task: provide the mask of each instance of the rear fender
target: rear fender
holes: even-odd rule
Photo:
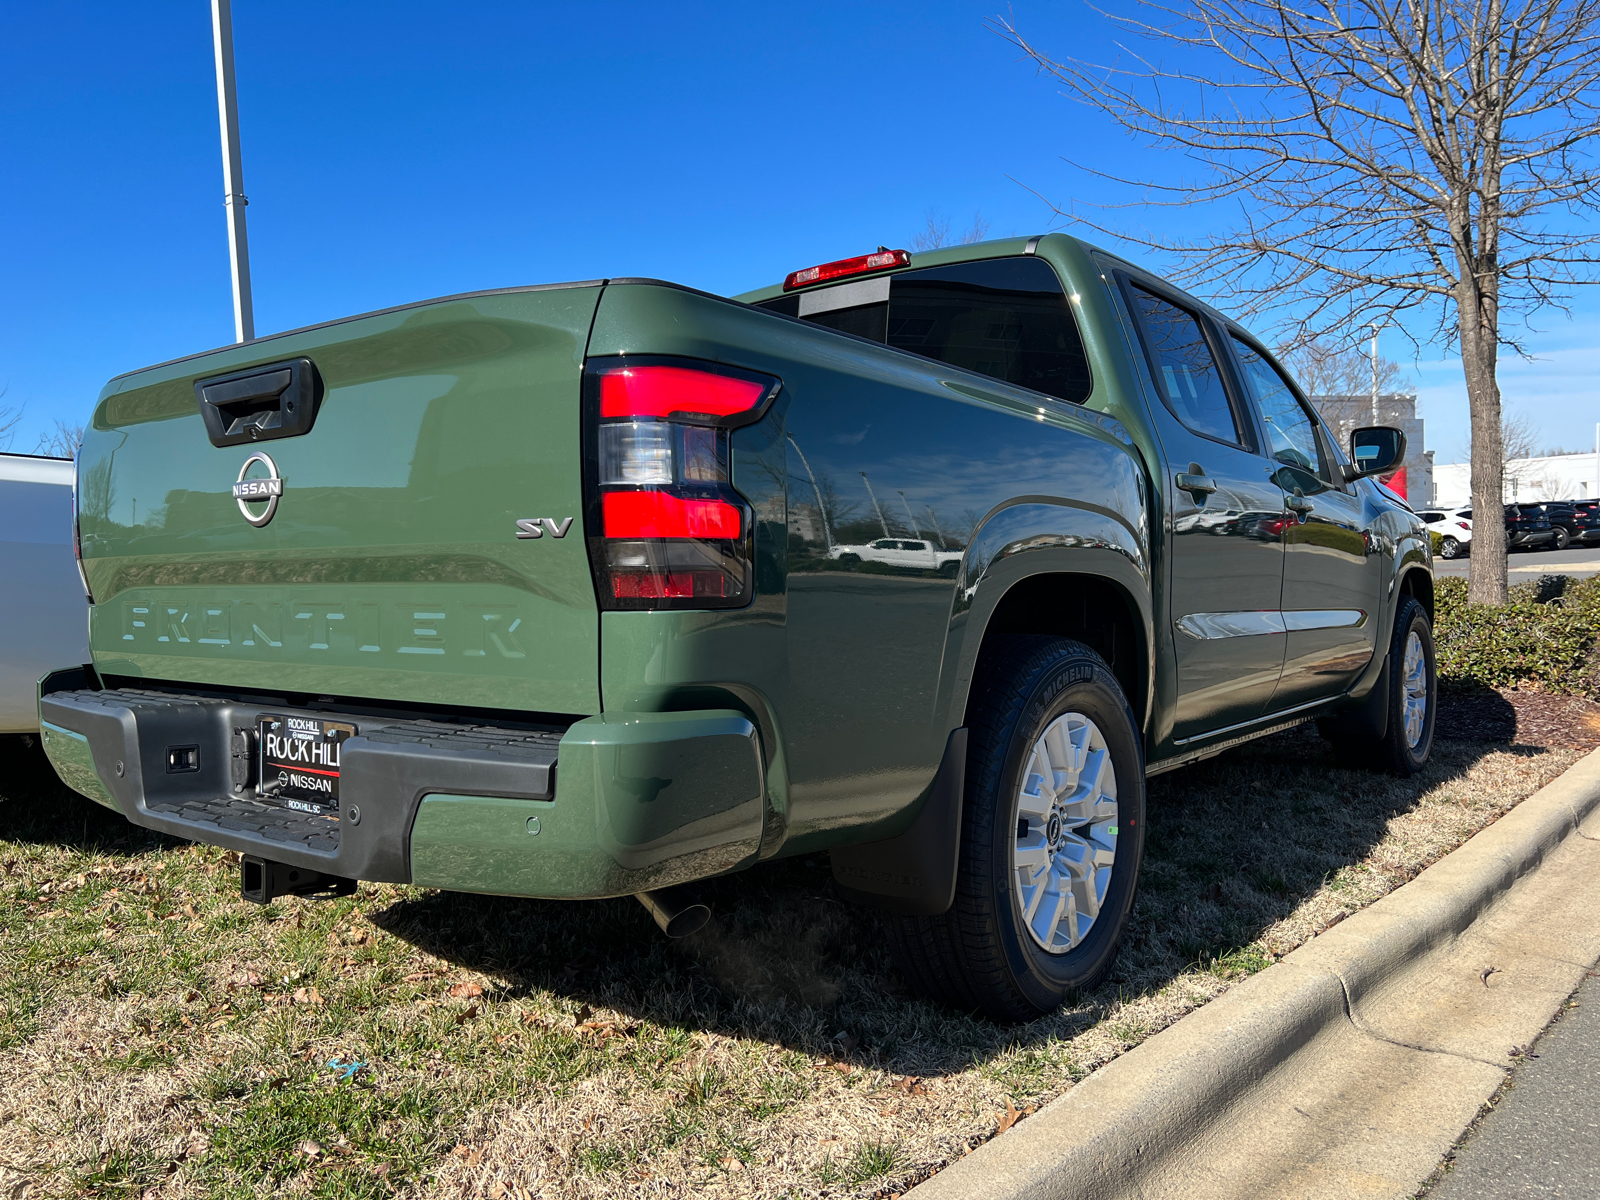
[[[951,728],[962,725],[981,648],[997,608],[1010,590],[1026,579],[1042,575],[1084,576],[1104,580],[1115,587],[1133,609],[1141,643],[1140,687],[1129,699],[1142,726],[1148,725],[1154,691],[1153,626],[1151,611],[1151,565],[1145,542],[1124,517],[1104,509],[1054,499],[1028,498],[996,511],[986,518],[969,545],[953,608],[941,675],[940,710]]]

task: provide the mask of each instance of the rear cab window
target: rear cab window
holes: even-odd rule
[[[1053,268],[1038,257],[1024,256],[974,261],[908,271],[761,301],[759,306],[808,320],[1076,404],[1086,400],[1092,389],[1092,377],[1082,339],[1067,296]]]
[[[1194,432],[1225,443],[1249,448],[1237,414],[1230,402],[1223,377],[1196,315],[1175,303],[1134,283],[1129,289],[1137,319],[1143,330],[1157,388],[1165,405],[1177,419]]]

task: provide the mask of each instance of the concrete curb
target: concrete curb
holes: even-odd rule
[[[1582,882],[1600,877],[1600,840],[1569,837],[1600,805],[1600,751],[1596,751],[1413,880],[1096,1072],[1037,1114],[914,1189],[915,1200],[977,1200],[1261,1196],[1281,1194],[1276,1176],[1296,1175],[1285,1195],[1411,1196],[1505,1076],[1508,1037],[1530,1042],[1600,954],[1600,896]],[[1517,988],[1489,990],[1484,957],[1515,963]],[[1312,1117],[1329,1124],[1366,1122],[1345,1136],[1332,1127],[1296,1133],[1287,1126]],[[1555,855],[1562,859],[1541,891],[1535,872]],[[1274,1143],[1291,1134],[1304,1144],[1287,1158]],[[1368,1146],[1383,1164],[1358,1163]],[[1547,911],[1559,928],[1534,928]]]

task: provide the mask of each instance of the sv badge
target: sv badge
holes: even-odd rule
[[[558,521],[548,518],[517,519],[515,523],[517,531],[515,536],[519,539],[537,539],[543,537],[546,531],[554,538],[563,538],[567,533],[573,521],[571,516]]]

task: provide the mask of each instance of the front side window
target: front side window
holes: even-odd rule
[[[1092,387],[1088,362],[1069,301],[1053,269],[1041,259],[1029,256],[972,262],[905,272],[892,277],[888,313],[887,344],[1075,403],[1083,403]]]
[[[1244,444],[1219,368],[1194,314],[1135,285],[1130,290],[1148,342],[1156,384],[1168,409],[1188,428],[1205,436],[1235,444]]]
[[[1287,382],[1266,358],[1251,346],[1235,337],[1233,343],[1247,391],[1257,406],[1267,429],[1270,455],[1279,463],[1300,469],[1327,483],[1330,478],[1324,464],[1313,420],[1300,403]]]

